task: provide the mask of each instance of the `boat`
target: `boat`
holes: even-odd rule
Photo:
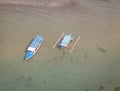
[[[26,51],[25,60],[28,60],[37,52],[41,45],[43,41],[43,37],[39,35],[35,36],[35,37],[31,42]]]
[[[77,44],[80,38],[80,36],[76,37],[78,38],[73,38],[72,35],[72,33],[65,35],[64,36],[64,32],[63,32],[55,43],[53,47],[54,49],[56,47],[60,49],[64,49],[65,47],[70,49],[69,53],[71,53]],[[73,45],[70,45],[70,42],[74,41],[72,42],[74,42]]]

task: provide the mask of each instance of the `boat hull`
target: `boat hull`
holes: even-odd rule
[[[28,50],[26,51],[25,60],[29,60],[32,56],[33,57],[40,47],[43,41],[43,39],[42,39],[37,46],[34,51],[30,51]]]

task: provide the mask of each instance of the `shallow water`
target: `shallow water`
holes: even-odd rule
[[[93,0],[91,1],[87,0],[83,1],[76,0],[77,4],[76,6],[72,6],[55,8],[37,7],[8,5],[0,5],[0,43],[1,41],[0,50],[0,91],[60,91],[117,91],[116,87],[120,87],[120,35],[120,8],[119,3],[113,2],[103,2]],[[73,37],[82,36],[79,42],[71,54],[68,53],[69,49],[61,50],[56,49],[52,49],[52,47],[59,36],[62,32],[69,33],[73,33]],[[34,57],[30,58],[29,62],[24,61],[25,52],[24,52],[29,43],[33,37],[38,34],[41,34],[44,38],[44,43]]]

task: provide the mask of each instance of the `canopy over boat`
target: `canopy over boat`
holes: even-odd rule
[[[67,46],[70,41],[72,37],[72,34],[68,34],[70,35],[65,35],[63,39],[64,40],[62,40],[60,45],[63,46]]]
[[[38,35],[37,35],[31,43],[28,48],[28,51],[33,51],[31,52],[35,51],[35,50],[42,41],[43,40],[42,36]]]

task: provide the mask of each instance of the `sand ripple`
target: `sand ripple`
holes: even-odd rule
[[[57,7],[69,5],[73,3],[71,0],[0,0],[0,3],[11,4],[18,4],[27,5],[40,6],[53,7]]]

